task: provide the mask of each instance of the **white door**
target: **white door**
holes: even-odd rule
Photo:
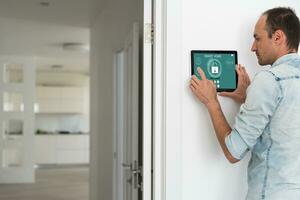
[[[21,58],[2,58],[0,61],[0,139],[0,183],[23,183],[34,182],[34,159],[33,155],[34,153],[33,149],[34,143],[34,109],[35,87],[35,68],[31,59]]]
[[[115,95],[116,115],[115,145],[114,168],[114,200],[138,200],[139,195],[139,191],[141,191],[140,175],[141,170],[139,162],[139,37],[138,24],[134,24],[132,29],[126,38],[123,49],[117,52],[115,58],[116,59],[115,63],[116,91]]]
[[[124,156],[123,154],[124,161],[122,165],[124,169],[125,181],[125,196],[126,196],[125,200],[138,200],[138,193],[140,188],[139,175],[140,177],[139,153],[139,145],[138,141],[139,137],[139,37],[138,24],[134,24],[133,28],[127,39],[125,43],[124,54],[125,67],[126,71],[125,74],[126,76],[125,85],[127,85],[126,95],[127,97],[127,112],[124,114],[127,114],[127,123],[125,136],[124,143]]]
[[[123,49],[117,52],[115,58],[115,76],[116,80],[115,91],[115,118],[116,126],[114,140],[114,191],[113,200],[152,200],[152,58],[153,60],[152,51],[153,44],[152,31],[152,0],[144,0],[143,47],[143,74],[139,73],[139,39],[138,24],[134,25],[133,29],[127,38]],[[139,134],[139,118],[142,123],[142,130]],[[142,105],[142,115],[139,116],[139,105]],[[142,86],[143,93],[139,95],[139,86]],[[142,82],[139,82],[139,75],[141,75]],[[142,95],[142,100],[138,98]]]

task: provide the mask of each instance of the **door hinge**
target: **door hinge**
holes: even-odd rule
[[[151,23],[146,23],[144,27],[144,31],[145,35],[144,34],[145,42],[145,43],[149,44],[153,44],[154,42],[154,25]]]

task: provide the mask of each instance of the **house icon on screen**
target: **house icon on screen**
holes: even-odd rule
[[[211,71],[214,75],[215,74],[219,73],[219,67],[217,66],[213,66],[211,67]]]

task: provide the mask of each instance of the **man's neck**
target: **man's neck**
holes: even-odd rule
[[[287,50],[279,51],[278,53],[276,57],[276,58],[272,64],[277,60],[283,56],[293,53],[297,53],[297,50],[295,49],[285,49]]]

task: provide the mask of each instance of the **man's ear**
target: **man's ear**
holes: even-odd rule
[[[273,34],[273,39],[276,45],[283,45],[281,44],[285,43],[286,38],[285,34],[282,30],[278,29],[280,30],[276,30]]]

